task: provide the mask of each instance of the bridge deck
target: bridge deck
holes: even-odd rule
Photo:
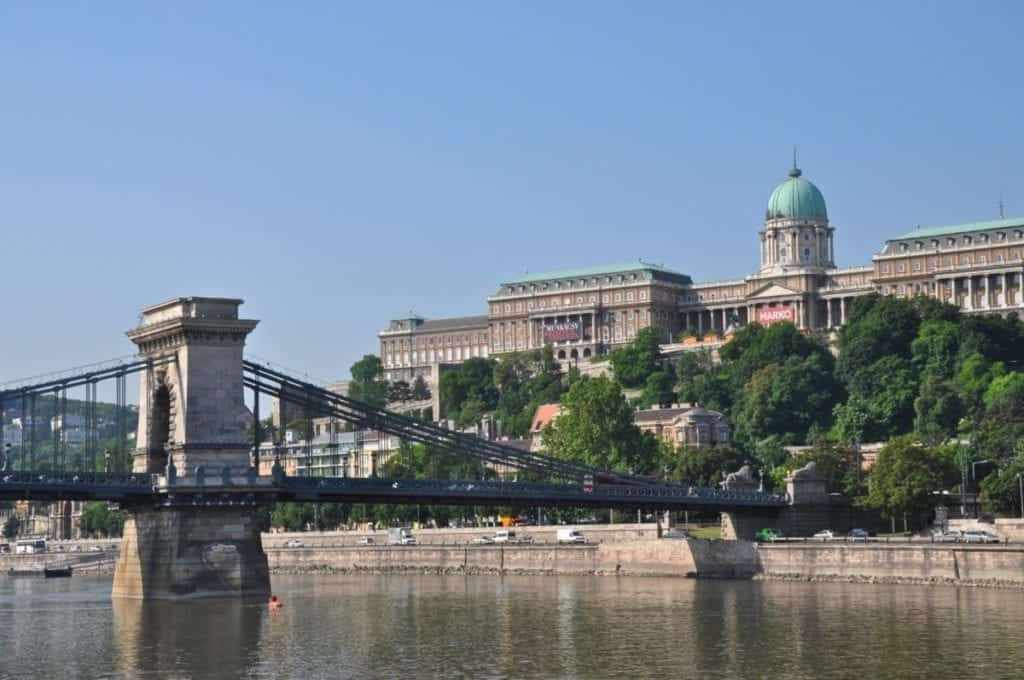
[[[191,485],[184,479],[171,486],[159,486],[157,476],[137,474],[11,472],[0,474],[0,500],[104,500],[127,504],[182,504],[193,505],[242,502],[249,503],[281,501],[447,505],[472,504],[595,507],[645,507],[665,509],[697,509],[778,508],[787,504],[784,496],[751,491],[717,490],[676,485],[595,485],[588,490],[581,486],[530,482],[462,480],[428,480],[365,478],[290,477],[273,484],[270,478],[259,478],[259,484]]]

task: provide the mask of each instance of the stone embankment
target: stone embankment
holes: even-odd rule
[[[327,547],[356,546],[361,539],[368,538],[378,545],[387,543],[388,530],[374,531],[279,532],[262,534],[262,543],[265,548],[284,547],[291,539],[300,541],[307,547]],[[626,542],[641,539],[652,539],[657,537],[657,525],[653,523],[621,523],[601,525],[573,525],[585,535],[588,543]],[[472,544],[474,540],[485,536],[492,537],[500,527],[469,528],[415,529],[414,534],[419,545],[461,545]],[[534,543],[557,543],[557,530],[564,527],[545,525],[539,526],[517,527],[513,529],[519,537],[528,538]]]
[[[789,580],[968,585],[979,586],[1024,587],[1024,545],[981,545],[910,543],[782,543],[757,545],[758,578]]]
[[[745,542],[727,541],[637,539],[633,541],[587,545],[442,545],[266,548],[271,571],[281,573],[351,573],[364,572],[383,573],[406,572],[431,573],[487,573],[572,575],[591,574],[699,577],[716,578],[753,578],[756,570],[754,545]]]

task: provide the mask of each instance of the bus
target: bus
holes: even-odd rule
[[[18,554],[29,554],[42,553],[47,551],[46,538],[27,538],[29,539],[19,540],[16,543],[16,548],[15,552]]]

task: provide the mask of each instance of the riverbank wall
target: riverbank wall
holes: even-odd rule
[[[626,542],[589,545],[505,545],[365,546],[266,548],[270,570],[280,573],[418,572],[427,573],[515,573],[571,575],[673,576],[677,577],[948,584],[1024,587],[1024,546],[864,543],[792,543],[756,544],[744,541],[645,539]]]
[[[387,543],[388,533],[386,529],[378,531],[273,532],[261,534],[264,548],[284,547],[290,539],[301,541],[305,547],[356,546],[361,539],[369,538],[379,545]],[[620,523],[600,525],[570,525],[583,533],[588,543],[622,542],[658,538],[657,523]],[[472,544],[474,539],[484,536],[493,537],[496,530],[502,527],[478,527],[474,528],[464,528],[414,529],[414,534],[418,545]],[[566,526],[543,525],[512,528],[521,537],[528,537],[535,543],[557,543],[557,532]]]
[[[1011,585],[1024,588],[1024,546],[998,546],[947,544],[880,544],[866,543],[852,544],[775,543],[757,545],[758,576],[762,578],[822,581],[873,581],[891,583],[942,583],[972,585]]]
[[[632,541],[591,545],[446,545],[267,548],[268,563],[273,572],[394,572],[407,571],[453,573],[523,573],[576,575],[581,574],[599,574],[731,578],[752,578],[756,572],[755,552],[752,544],[735,541],[674,540],[641,539]]]

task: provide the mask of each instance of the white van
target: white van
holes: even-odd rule
[[[557,542],[561,544],[580,544],[585,543],[585,539],[581,531],[574,529],[558,529],[557,534]]]
[[[516,543],[517,539],[516,532],[513,530],[501,529],[496,531],[492,541],[495,543]]]

